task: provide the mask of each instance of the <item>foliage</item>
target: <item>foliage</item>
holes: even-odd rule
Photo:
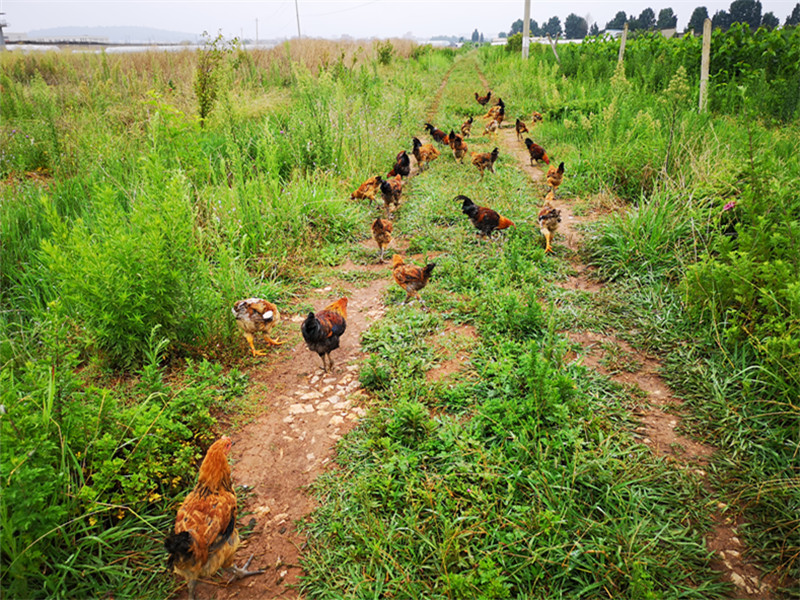
[[[376,47],[377,57],[379,64],[386,65],[390,64],[395,52],[393,44],[388,39],[384,42],[379,42]]]
[[[220,32],[213,40],[208,33],[204,31],[204,47],[198,50],[199,58],[195,77],[194,88],[198,104],[198,111],[201,127],[204,127],[218,97],[222,80],[222,74],[220,70],[226,55],[230,53],[236,44],[236,39],[228,43]]]

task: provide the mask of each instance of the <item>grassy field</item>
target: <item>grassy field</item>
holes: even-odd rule
[[[472,99],[482,73],[512,118],[543,112],[535,139],[569,167],[560,194],[593,219],[581,256],[607,285],[594,296],[556,287],[571,271],[563,246],[555,258],[545,256],[535,222],[543,193],[518,169],[512,156],[500,155],[497,174],[479,179],[473,166],[457,166],[448,152],[410,182],[395,225],[412,252],[436,256],[435,279],[423,293],[430,310],[398,305],[404,293],[390,287],[387,316],[365,334],[361,380],[374,402],[362,424],[339,443],[340,469],[317,480],[320,507],[305,524],[308,539],[301,590],[308,598],[711,598],[725,595],[704,544],[714,506],[722,501],[746,521],[741,534],[765,570],[796,577],[800,552],[798,447],[800,348],[800,115],[791,83],[800,80],[800,56],[786,52],[764,60],[765,50],[800,47],[797,30],[752,34],[735,29],[716,39],[711,113],[697,113],[697,41],[642,37],[629,43],[625,68],[617,68],[613,42],[560,49],[561,64],[543,47],[526,63],[501,47],[438,51],[397,41],[342,45],[311,41],[249,54],[216,39],[201,53],[0,55],[0,235],[0,340],[2,591],[7,598],[164,597],[176,584],[165,572],[162,542],[204,450],[223,428],[253,410],[230,306],[241,297],[264,296],[280,305],[301,298],[347,259],[364,260],[361,241],[376,208],[346,199],[362,180],[386,170],[428,119],[447,131],[482,109]],[[692,435],[719,448],[710,468],[712,493],[690,472],[655,456],[634,437],[636,392],[569,360],[569,330],[611,331],[664,361],[663,375],[686,402],[683,420]],[[518,224],[498,243],[481,243],[452,198],[459,193],[491,206]],[[452,355],[435,341],[458,326],[476,332],[454,342],[468,357],[457,377],[431,382],[426,374]],[[470,150],[492,150],[476,122]],[[213,64],[210,78],[196,77],[201,64]]]

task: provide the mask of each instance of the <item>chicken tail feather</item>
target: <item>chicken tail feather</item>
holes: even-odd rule
[[[189,531],[183,531],[183,532],[172,534],[165,539],[164,546],[169,555],[168,560],[168,567],[171,569],[176,561],[184,561],[192,557],[194,541]]]

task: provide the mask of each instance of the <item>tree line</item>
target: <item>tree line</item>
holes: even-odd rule
[[[712,27],[726,30],[735,22],[747,23],[752,30],[762,27],[773,29],[780,26],[780,19],[772,12],[762,13],[762,3],[758,0],[733,0],[728,10],[719,10],[711,17]],[[629,30],[638,31],[676,29],[678,17],[672,8],[661,9],[656,17],[654,9],[647,7],[637,16],[620,11],[616,13],[615,17],[606,23],[604,30],[621,30],[627,22]],[[563,29],[560,18],[555,15],[541,25],[535,20],[530,18],[530,32],[532,36],[552,36],[562,35],[567,39],[582,39],[588,35],[598,35],[601,30],[596,22],[590,26],[585,18],[572,13],[565,19]],[[706,6],[698,6],[693,12],[684,31],[702,32],[704,20],[710,17]],[[784,21],[784,27],[792,27],[800,25],[800,1]],[[523,19],[518,19],[512,24],[509,32],[500,32],[499,37],[509,37],[523,31]]]

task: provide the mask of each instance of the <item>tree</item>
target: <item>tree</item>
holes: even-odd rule
[[[628,19],[626,13],[623,11],[619,11],[612,20],[607,23],[605,29],[623,29],[624,26]]]
[[[761,26],[769,30],[775,29],[780,25],[780,21],[772,12],[768,12],[762,16]]]
[[[656,19],[654,11],[650,8],[645,8],[636,20],[638,21],[638,29],[649,30],[655,29],[656,23]]]
[[[484,43],[484,37],[483,33],[481,33],[479,39],[480,43]]]
[[[530,24],[530,32],[531,36],[537,36],[537,37],[542,35],[542,31],[537,21],[531,19]]]
[[[751,31],[755,31],[761,24],[762,10],[762,6],[760,0],[734,0],[730,6],[729,11],[731,23],[735,22],[746,23],[750,26]]]
[[[547,23],[542,26],[541,30],[543,35],[550,34],[553,38],[562,33],[562,29],[560,20],[558,16],[554,16],[549,19]]]
[[[717,29],[721,29],[725,32],[729,28],[732,21],[729,12],[722,10],[718,10],[712,18],[712,28]]]
[[[795,6],[790,16],[788,16],[785,22],[785,27],[792,27],[800,25],[800,2],[795,5]]]
[[[596,22],[594,22],[590,28],[588,32],[590,36],[594,36],[599,35],[599,28]]]
[[[505,32],[499,32],[498,35],[499,38],[503,39],[507,38],[507,33]]]
[[[523,31],[523,19],[518,19],[513,22],[510,30],[508,36],[510,37],[515,34]]]
[[[579,16],[574,13],[572,13],[565,19],[564,28],[565,35],[567,39],[581,39],[585,38],[588,32],[588,23],[584,18]]]
[[[676,28],[677,24],[677,17],[674,13],[672,8],[666,8],[660,10],[657,21],[656,28],[660,30]]]
[[[703,6],[695,8],[687,25],[687,30],[693,30],[695,34],[702,34],[704,22],[709,16],[707,8]]]
[[[473,32],[471,37],[471,41],[475,43],[479,42],[480,36],[479,31],[478,33],[477,27]]]

